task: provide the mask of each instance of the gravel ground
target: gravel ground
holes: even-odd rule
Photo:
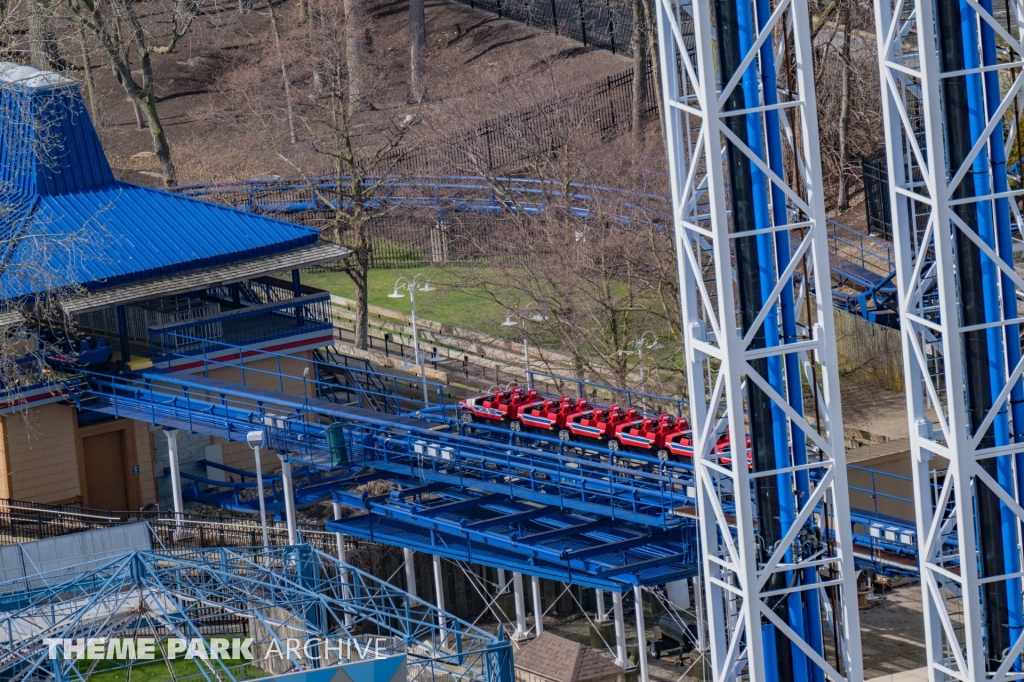
[[[864,677],[868,680],[897,672],[919,668],[926,664],[925,655],[922,599],[920,585],[916,583],[895,589],[881,598],[870,601],[872,608],[860,611],[862,649],[865,668]]]

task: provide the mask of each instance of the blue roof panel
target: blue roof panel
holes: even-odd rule
[[[76,84],[57,75],[0,62],[0,202],[32,209],[26,221],[27,209],[0,214],[0,235],[15,237],[14,247],[0,253],[0,299],[30,295],[58,286],[73,285],[94,289],[273,254],[317,242],[319,231],[154,189],[115,180]]]

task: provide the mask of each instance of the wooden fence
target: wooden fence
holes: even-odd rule
[[[840,369],[844,372],[855,372],[869,378],[883,388],[902,391],[904,386],[902,348],[899,330],[872,323],[860,317],[838,309],[834,309],[838,358]]]

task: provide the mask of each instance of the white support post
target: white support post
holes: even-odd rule
[[[617,592],[613,592],[613,613],[616,644],[616,664],[624,668],[628,668],[632,667],[628,659],[625,630],[622,593]]]
[[[649,682],[648,664],[646,652],[646,630],[642,596],[642,588],[639,586],[634,586],[634,605],[638,643],[639,682]]]
[[[539,577],[535,576],[531,576],[531,583],[533,603],[533,607],[535,615],[535,636],[540,636],[543,632],[543,609],[540,586]]]
[[[344,534],[336,533],[337,556],[339,561],[344,566],[341,570],[342,592],[342,599],[347,602],[352,596],[351,588],[349,584],[350,577],[350,573],[347,568]],[[341,504],[337,502],[332,502],[333,516],[334,520],[339,520],[342,518],[341,509]],[[354,621],[354,617],[347,606],[344,613],[344,621],[346,626],[350,626]]]
[[[438,622],[439,628],[443,631],[446,624],[444,613],[445,606],[444,595],[441,556],[433,554],[432,558],[436,604],[439,611],[438,618]]]
[[[807,0],[655,0],[664,122],[671,191],[694,461],[706,616],[710,643],[708,666],[716,682],[738,679],[760,682],[797,675],[788,665],[800,666],[802,675],[860,682],[863,677],[830,276],[829,231],[824,204]],[[816,588],[820,573],[832,575],[841,624],[836,640],[822,628]],[[794,292],[811,281],[812,319],[797,320]],[[765,644],[765,633],[792,644],[792,661],[780,660]],[[780,509],[769,529],[760,518],[768,511],[754,502],[761,493]],[[800,354],[812,356],[820,370],[807,382],[800,374]],[[813,526],[832,540],[810,547],[797,541]],[[730,436],[730,462],[723,461],[717,446],[725,432]],[[826,653],[832,645],[843,654],[838,673]],[[722,21],[730,21],[729,41],[723,40]],[[742,216],[732,201],[746,202]],[[764,428],[750,429],[755,415]],[[826,533],[825,508],[832,535]]]
[[[286,523],[289,541],[289,545],[293,546],[297,544],[298,540],[296,512],[294,498],[294,492],[291,463],[283,455],[277,454],[281,462],[282,472],[282,484],[285,500]]]
[[[407,548],[403,548],[404,566],[406,581],[406,590],[412,597],[417,597],[415,566],[414,561],[414,554],[413,550]]]
[[[596,622],[603,622],[606,620],[607,616],[605,609],[604,598],[604,591],[599,589],[595,589],[596,607]]]
[[[501,568],[497,569],[499,588],[498,586],[497,594],[504,594],[507,590],[507,579],[505,570]]]
[[[516,620],[516,629],[512,636],[512,640],[521,641],[528,638],[528,632],[526,624],[524,591],[522,578],[522,574],[517,572],[513,572],[513,586]]]
[[[172,491],[172,497],[173,509],[177,524],[182,525],[183,501],[181,485],[179,456],[177,442],[177,437],[178,431],[175,429],[169,429],[164,431],[167,438],[168,445],[169,463]]]

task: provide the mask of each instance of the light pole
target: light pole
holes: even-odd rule
[[[417,365],[419,366],[422,384],[424,407],[429,406],[425,372],[425,358],[420,355],[418,343],[418,331],[415,306],[415,292],[418,290],[425,293],[435,291],[436,287],[431,287],[429,279],[417,273],[413,278],[401,277],[395,283],[393,292],[388,298],[404,298],[404,294],[400,293],[401,288],[408,291],[411,307],[411,316],[413,331],[413,347]]]
[[[528,317],[527,312],[532,306],[539,306],[536,301],[531,301],[517,313],[521,323],[523,331],[524,363],[526,381],[529,383],[530,368],[529,363],[528,338],[525,323],[528,319],[535,322],[541,322],[547,319],[547,316],[541,315],[538,311]],[[505,321],[500,324],[504,327],[515,327],[518,323],[512,319],[513,309],[508,309]]]
[[[640,337],[629,343],[629,345],[634,346],[632,350],[625,349],[617,351],[617,355],[623,355],[627,356],[636,355],[638,359],[638,364],[640,375],[641,409],[646,413],[646,375],[645,368],[643,363],[645,351],[664,348],[659,339],[655,334],[649,331],[645,331]]]
[[[262,470],[260,458],[260,449],[264,444],[264,432],[261,430],[253,430],[248,433],[246,437],[247,442],[254,451],[257,483],[257,492],[258,496],[260,513],[263,545],[265,550],[269,550],[269,545],[263,485]]]

